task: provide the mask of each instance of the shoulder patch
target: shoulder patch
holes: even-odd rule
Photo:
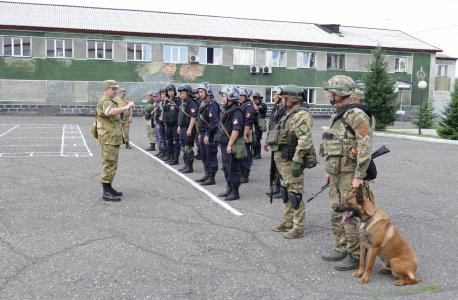
[[[246,116],[248,119],[251,115],[251,113],[247,112],[246,115]]]
[[[233,125],[236,125],[237,127],[238,123],[238,119],[237,119],[233,121]]]

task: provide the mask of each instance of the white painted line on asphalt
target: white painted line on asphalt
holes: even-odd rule
[[[374,133],[375,136],[388,137],[403,139],[407,139],[412,140],[430,142],[435,143],[454,144],[458,145],[458,141],[454,140],[441,139],[422,137],[404,135],[392,134],[378,133]]]
[[[83,142],[87,150],[91,157],[92,156],[93,156],[92,152],[90,151],[89,147],[88,147],[83,134],[82,133],[81,129],[80,129],[79,125],[77,125],[79,133],[80,133],[83,140]]]
[[[166,164],[161,160],[157,158],[153,155],[142,149],[130,141],[129,140],[129,144],[133,145],[135,147],[139,150],[151,157],[160,163],[167,168],[175,173],[195,187],[195,188],[199,190],[205,194],[212,200],[219,204],[232,213],[238,216],[242,216],[243,214],[232,207],[225,202],[219,199],[210,192],[199,185],[191,179],[170,166]]]
[[[17,125],[9,130],[0,135],[0,137],[2,137],[6,134],[20,126],[20,124]]]

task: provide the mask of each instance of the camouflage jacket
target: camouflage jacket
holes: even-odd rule
[[[99,143],[102,144],[119,145],[123,144],[122,132],[122,128],[120,114],[112,116],[107,116],[108,110],[111,108],[118,108],[118,102],[104,95],[99,101],[97,107],[97,128]]]
[[[124,100],[123,100],[119,97],[114,100],[117,102],[118,102],[118,107],[123,107],[127,106],[130,101],[126,96]],[[124,122],[128,121],[130,116],[130,112],[132,109],[131,107],[130,110],[124,112],[122,121]]]

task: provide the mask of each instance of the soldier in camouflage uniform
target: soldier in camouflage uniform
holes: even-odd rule
[[[132,121],[132,109],[129,109],[129,114],[127,113],[121,113],[122,126],[123,132],[123,139],[127,149],[132,149],[132,148],[129,144],[129,134],[130,124]],[[118,102],[118,107],[123,107],[127,105],[130,102],[128,98],[124,97],[126,96],[126,90],[124,89],[120,89],[119,92],[119,97],[114,100]]]
[[[307,108],[301,107],[299,102],[302,97],[302,91],[298,86],[292,85],[285,85],[277,90],[277,94],[285,98],[286,113],[279,123],[278,130],[268,133],[278,135],[275,143],[268,143],[274,153],[275,163],[282,177],[280,191],[283,201],[285,205],[283,214],[284,220],[281,224],[271,229],[278,232],[287,231],[284,237],[290,239],[299,238],[304,236],[305,217],[305,205],[301,195],[304,193],[304,177],[303,172],[306,167],[309,168],[308,162],[304,156],[310,151],[314,151],[312,137],[312,133],[313,119]]]
[[[349,76],[339,75],[331,78],[328,82],[323,84],[323,88],[328,91],[328,97],[331,103],[337,107],[330,120],[330,128],[323,131],[323,142],[320,148],[320,155],[326,157],[325,168],[327,173],[325,179],[330,184],[331,216],[331,225],[334,236],[335,249],[330,253],[323,254],[322,259],[329,261],[341,261],[333,267],[338,270],[350,270],[359,268],[360,244],[356,218],[349,219],[341,225],[342,214],[336,212],[332,209],[345,201],[346,194],[351,187],[357,188],[363,181],[366,175],[366,171],[370,163],[372,143],[371,121],[366,113],[358,108],[345,108],[352,103],[349,96],[355,91],[356,84]]]
[[[98,138],[102,153],[103,162],[101,178],[103,189],[103,199],[107,201],[121,201],[122,192],[119,192],[113,189],[112,184],[114,178],[117,170],[119,148],[123,141],[122,134],[122,127],[120,115],[121,114],[134,107],[134,102],[129,102],[125,107],[118,107],[118,103],[113,99],[116,95],[118,86],[114,80],[106,80],[104,83],[104,95],[99,101],[97,107],[97,128]]]
[[[364,92],[358,89],[356,89],[355,92],[350,95],[350,100],[354,103],[364,105],[366,107],[368,107],[364,104],[363,104],[364,100]],[[375,132],[375,128],[376,122],[375,118],[372,114],[371,123],[372,127],[371,125],[372,132]],[[373,135],[371,135],[371,138],[373,138]]]

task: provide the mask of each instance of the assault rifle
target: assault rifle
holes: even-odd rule
[[[382,146],[374,152],[372,153],[371,158],[372,160],[380,156],[390,152],[390,150],[384,145]],[[310,198],[305,202],[309,202],[315,198],[329,187],[329,182],[325,184],[318,193],[315,194]],[[376,175],[376,170],[375,173]],[[375,179],[374,177],[373,179]],[[374,166],[375,168],[375,165]]]

